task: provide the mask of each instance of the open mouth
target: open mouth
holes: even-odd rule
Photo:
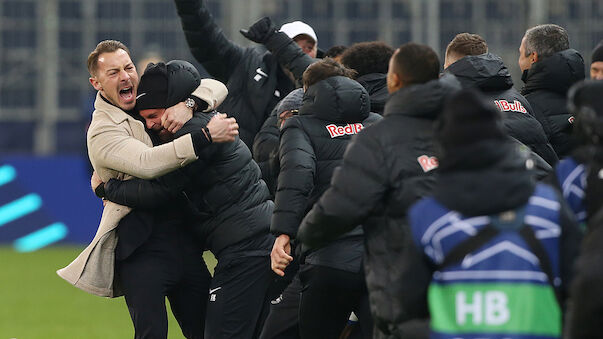
[[[123,100],[127,102],[132,100],[134,99],[133,92],[133,87],[127,87],[125,88],[124,88],[119,91],[119,95],[122,99]]]

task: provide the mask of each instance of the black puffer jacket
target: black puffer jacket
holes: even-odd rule
[[[539,120],[553,147],[559,158],[568,154],[573,147],[570,136],[572,130],[573,116],[568,112],[566,97],[568,89],[575,83],[585,78],[584,62],[582,56],[575,50],[570,49],[557,53],[533,64],[530,69],[523,72],[522,79],[525,84],[521,92],[529,102],[534,111],[535,117]]]
[[[342,166],[334,172],[330,187],[323,195],[304,219],[297,236],[305,244],[312,247],[320,246],[362,223],[365,234],[365,250],[364,265],[371,309],[377,326],[383,335],[400,335],[409,329],[402,327],[402,307],[398,302],[400,293],[393,284],[401,278],[398,268],[403,250],[403,240],[409,233],[406,217],[407,208],[418,199],[430,193],[434,182],[433,171],[437,166],[433,124],[440,113],[446,96],[460,89],[460,85],[453,75],[446,75],[439,79],[401,89],[391,95],[385,107],[384,119],[367,128],[350,143],[344,157]]]
[[[281,65],[292,72],[296,80],[300,80],[305,69],[312,63],[313,59],[305,54],[298,45],[283,32],[275,34],[262,46],[244,48],[228,40],[209,12],[202,0],[175,0],[186,38],[193,56],[202,64],[209,74],[227,85],[229,93],[219,109],[235,117],[239,123],[241,140],[251,148],[255,136],[277,102],[295,88],[293,81],[283,72]]]
[[[304,95],[303,104],[298,115],[288,119],[281,130],[281,136],[279,149],[280,165],[274,212],[271,224],[271,231],[276,234],[288,234],[292,239],[296,237],[299,225],[303,217],[329,185],[334,169],[341,164],[344,152],[352,136],[368,125],[380,119],[379,115],[370,112],[370,99],[365,89],[355,81],[345,77],[338,76],[325,79],[309,87]],[[308,256],[306,261],[315,264],[324,264],[332,267],[346,261],[346,251],[331,251],[338,257],[332,257],[320,252],[329,250],[325,248]],[[358,227],[344,237],[357,237],[355,244],[346,244],[359,256],[362,252],[362,230]],[[335,267],[337,268],[359,271],[359,259],[356,268],[347,267]]]
[[[463,88],[479,88],[503,113],[503,123],[507,134],[516,139],[531,149],[553,167],[557,163],[558,157],[550,144],[541,124],[535,118],[532,108],[526,99],[518,91],[513,88],[513,83],[510,73],[500,57],[490,53],[474,56],[467,56],[450,65],[446,71],[455,75]],[[520,102],[518,106],[515,101]]]
[[[359,77],[356,80],[366,89],[370,96],[371,104],[371,111],[378,114],[382,115],[384,110],[385,104],[389,96],[389,93],[387,87],[387,75],[380,73],[372,73],[370,74],[366,74]]]
[[[276,181],[278,174],[278,169],[273,167],[279,163],[275,158],[277,154],[279,142],[279,130],[277,125],[278,121],[277,111],[278,105],[276,105],[254,138],[253,149],[253,158],[257,163],[261,170],[263,179],[266,183],[272,198],[274,197],[276,186]]]
[[[568,312],[566,319],[566,338],[576,339],[581,338],[599,338],[603,332],[603,322],[601,322],[601,314],[603,314],[603,271],[600,264],[603,260],[603,248],[601,245],[603,242],[603,207],[590,220],[588,224],[588,232],[585,237],[581,247],[582,252],[575,265],[576,275],[575,279],[571,288],[571,303],[569,303]]]
[[[250,151],[242,141],[237,138],[234,142],[213,144],[203,149],[198,160],[183,168],[155,180],[134,179],[125,181],[110,180],[105,186],[105,195],[108,200],[136,208],[158,208],[167,202],[180,199],[189,203],[195,220],[192,224],[195,232],[201,239],[207,239],[206,246],[215,254],[230,245],[255,235],[268,234],[273,205],[257,164],[252,160]],[[211,114],[198,113],[176,133],[175,137],[199,130],[209,122]]]

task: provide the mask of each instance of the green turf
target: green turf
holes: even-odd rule
[[[133,329],[123,297],[113,299],[103,298],[86,293],[72,286],[57,276],[55,271],[71,262],[83,248],[71,247],[54,247],[31,253],[18,253],[7,247],[0,247],[0,262],[2,266],[0,273],[0,339],[11,338],[24,339],[75,338],[80,339],[105,338],[133,338]],[[177,323],[169,311],[169,338],[183,338]],[[215,261],[210,254],[207,258],[208,266],[215,266]]]

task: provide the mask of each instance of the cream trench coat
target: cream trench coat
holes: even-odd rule
[[[119,108],[108,103],[97,93],[92,120],[87,133],[87,141],[89,157],[94,168],[104,183],[112,178],[127,180],[133,177],[148,179],[158,177],[183,166],[197,159],[194,150],[191,136],[187,134],[169,143],[154,147],[149,136],[146,132],[143,123],[135,119]],[[116,228],[120,220],[131,211],[131,208],[108,202],[104,208],[98,229],[92,241],[73,262],[64,268],[58,270],[57,274],[74,286],[92,294],[105,297],[117,297],[123,294],[115,279],[115,250],[117,243]],[[227,89],[221,82],[211,79],[202,79],[200,86],[191,94],[209,103],[207,111],[215,109],[225,98],[228,93]]]

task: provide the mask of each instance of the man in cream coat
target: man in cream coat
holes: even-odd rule
[[[98,91],[91,123],[87,135],[87,142],[90,161],[101,180],[105,182],[112,178],[127,180],[134,176],[147,179],[158,177],[188,164],[197,158],[196,154],[203,147],[213,142],[232,142],[238,133],[238,126],[233,118],[227,118],[223,115],[218,115],[208,123],[207,128],[203,133],[187,134],[171,142],[152,148],[152,142],[141,121],[137,120],[134,111],[139,77],[125,45],[118,41],[107,40],[99,43],[88,59],[88,68],[91,75],[90,83]],[[68,266],[57,271],[58,275],[75,286],[87,292],[103,297],[117,297],[123,294],[115,278],[115,250],[117,242],[116,228],[120,220],[130,212],[130,208],[106,201],[97,233],[86,249]],[[194,105],[207,105],[207,110],[212,110],[221,103],[227,94],[226,87],[218,81],[203,78],[199,87],[193,92],[194,100],[179,104],[171,108],[163,122],[163,126],[170,131],[178,130],[192,115]]]

